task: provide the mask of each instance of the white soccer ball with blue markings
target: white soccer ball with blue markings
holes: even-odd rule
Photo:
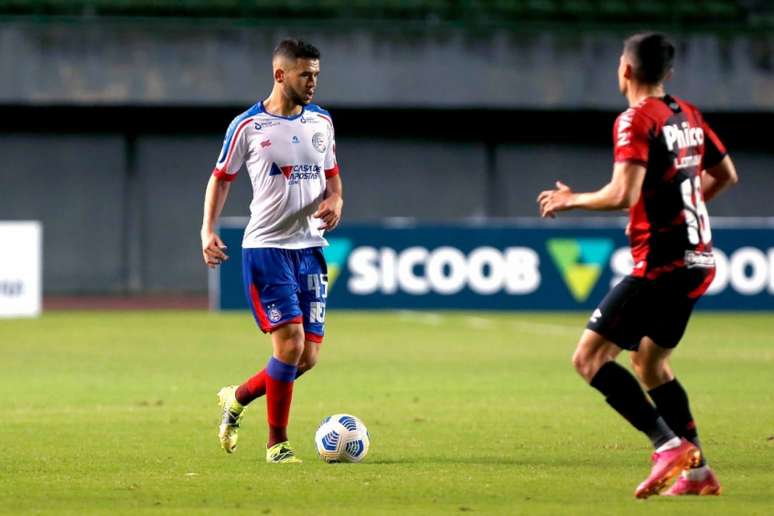
[[[366,426],[357,417],[347,414],[337,414],[324,418],[315,434],[315,444],[319,457],[328,463],[345,462],[353,463],[362,461],[367,454],[370,446],[370,438]]]

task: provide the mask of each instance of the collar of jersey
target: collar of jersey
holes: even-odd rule
[[[282,119],[291,121],[296,119],[302,116],[305,112],[305,106],[302,106],[302,110],[299,114],[287,117],[287,116],[278,115],[268,112],[264,107],[263,101],[260,101],[260,110],[269,116]]]

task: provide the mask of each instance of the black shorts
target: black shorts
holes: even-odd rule
[[[679,269],[662,275],[655,279],[649,279],[627,276],[609,292],[592,315],[587,327],[624,349],[636,351],[642,338],[647,336],[661,347],[670,349],[676,347],[684,333],[694,306],[699,297],[705,292],[714,276],[714,269],[692,268],[694,269]]]

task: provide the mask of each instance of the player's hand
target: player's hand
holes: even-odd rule
[[[552,190],[547,190],[540,193],[537,199],[540,209],[540,216],[546,218],[546,217],[555,218],[557,212],[567,210],[571,208],[570,201],[574,194],[568,186],[559,181],[556,181],[556,189]]]
[[[338,224],[341,218],[341,214],[343,203],[341,196],[337,194],[332,194],[323,200],[320,204],[317,210],[312,216],[321,220],[324,223],[318,227],[318,229],[330,231],[334,229]]]
[[[207,266],[213,268],[230,258],[224,252],[227,248],[219,236],[211,232],[202,232],[202,248],[203,258]]]

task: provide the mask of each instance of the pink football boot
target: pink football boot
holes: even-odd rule
[[[635,497],[644,499],[660,493],[673,478],[699,460],[700,452],[693,444],[682,438],[680,446],[661,452],[654,452],[652,456],[653,464],[650,475],[647,479],[638,486],[635,492]]]
[[[716,496],[721,494],[721,487],[717,478],[712,470],[707,467],[707,474],[703,480],[691,480],[682,475],[679,478],[675,483],[664,495],[669,496],[696,495],[701,496],[713,495]]]

